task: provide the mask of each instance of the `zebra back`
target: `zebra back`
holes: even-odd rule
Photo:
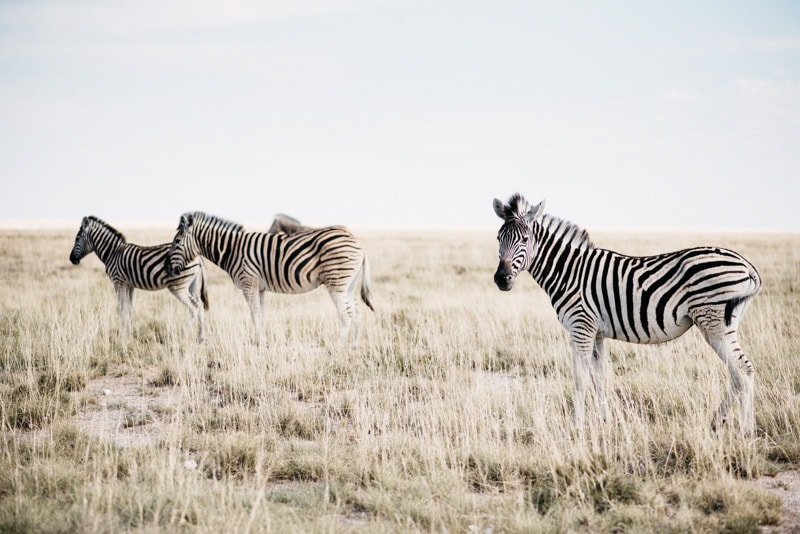
[[[274,233],[281,232],[289,234],[301,232],[314,229],[311,227],[305,226],[300,223],[300,221],[290,216],[283,214],[277,214],[274,219],[272,224],[268,230],[269,233]]]

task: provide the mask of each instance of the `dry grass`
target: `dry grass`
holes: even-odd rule
[[[134,337],[120,340],[113,292],[98,259],[91,257],[75,268],[67,260],[74,233],[64,232],[0,232],[0,451],[0,531],[334,531],[682,531],[752,532],[780,522],[780,500],[747,479],[800,465],[800,380],[797,369],[800,341],[794,330],[800,318],[800,236],[594,235],[596,244],[636,255],[711,243],[735,248],[759,267],[765,286],[744,317],[740,338],[757,370],[756,409],[757,437],[742,442],[731,430],[713,436],[708,425],[728,383],[723,365],[694,330],[675,342],[652,347],[610,342],[613,421],[602,425],[590,410],[584,440],[578,439],[569,422],[572,385],[568,341],[546,298],[530,278],[521,279],[512,293],[500,293],[491,282],[496,258],[494,232],[408,233],[360,232],[371,261],[377,313],[364,310],[360,348],[339,347],[335,311],[324,289],[302,296],[268,296],[268,347],[256,347],[245,301],[222,270],[209,266],[208,344],[200,345],[180,335],[186,313],[170,294],[137,292],[134,301]],[[128,232],[132,242],[157,243],[171,238],[167,228],[161,232]]]

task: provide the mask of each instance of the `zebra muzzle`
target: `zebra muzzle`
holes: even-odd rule
[[[173,264],[167,261],[166,263],[165,261],[165,268],[167,275],[172,276],[177,275],[180,271],[180,269],[176,268]]]
[[[514,276],[510,274],[507,268],[501,263],[496,272],[494,276],[494,281],[498,288],[503,291],[508,291],[512,289],[514,280]]]

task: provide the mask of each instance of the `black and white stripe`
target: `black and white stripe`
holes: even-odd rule
[[[181,271],[174,274],[167,274],[164,263],[170,247],[169,243],[153,246],[141,246],[127,242],[123,235],[104,221],[94,216],[87,216],[82,219],[70,257],[71,263],[78,265],[81,259],[94,251],[106,267],[106,272],[113,285],[117,295],[121,328],[126,333],[132,333],[132,310],[134,289],[155,290],[166,288],[188,308],[190,325],[196,320],[198,324],[198,338],[201,342],[204,338],[203,309],[208,310],[208,299],[205,287],[205,276],[201,258],[189,263]]]
[[[366,255],[358,239],[343,227],[337,226],[305,230],[294,233],[246,232],[241,225],[201,212],[189,212],[182,215],[172,246],[166,259],[168,271],[180,271],[185,263],[201,254],[228,272],[234,283],[243,293],[250,308],[258,340],[262,339],[264,327],[264,297],[266,291],[281,293],[303,293],[325,285],[337,308],[340,320],[340,334],[343,339],[350,330],[351,341],[355,343],[357,339],[358,310],[354,292],[361,278],[361,299],[372,309],[369,286],[369,266]]]
[[[594,384],[603,417],[608,416],[603,385],[604,363],[603,338],[609,338],[638,343],[658,343],[677,338],[695,324],[727,366],[731,376],[731,387],[715,416],[712,426],[724,423],[735,401],[742,407],[742,429],[747,434],[754,428],[753,399],[754,368],[739,346],[737,336],[738,324],[751,298],[758,293],[761,283],[757,270],[737,252],[717,247],[699,247],[654,256],[633,257],[594,247],[586,232],[573,224],[543,213],[544,202],[532,207],[519,193],[506,204],[495,198],[494,211],[504,222],[498,234],[500,263],[494,277],[497,287],[506,291],[512,288],[515,277],[524,270],[528,271],[549,296],[560,321],[569,332],[572,346],[575,389],[574,415],[577,424],[583,421],[586,385],[590,376]]]

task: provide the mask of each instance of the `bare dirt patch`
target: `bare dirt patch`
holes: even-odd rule
[[[121,375],[123,376],[104,376],[90,381],[81,395],[81,407],[75,418],[78,428],[91,435],[112,440],[117,445],[123,447],[136,447],[154,445],[162,436],[167,427],[165,419],[177,406],[180,395],[180,387],[150,387],[148,379],[137,376]]]
[[[763,528],[763,532],[774,533],[785,533],[800,534],[800,470],[789,470],[778,473],[775,477],[763,477],[755,481],[754,483],[775,495],[779,496],[783,502],[783,507],[781,515],[781,524],[777,526]]]

